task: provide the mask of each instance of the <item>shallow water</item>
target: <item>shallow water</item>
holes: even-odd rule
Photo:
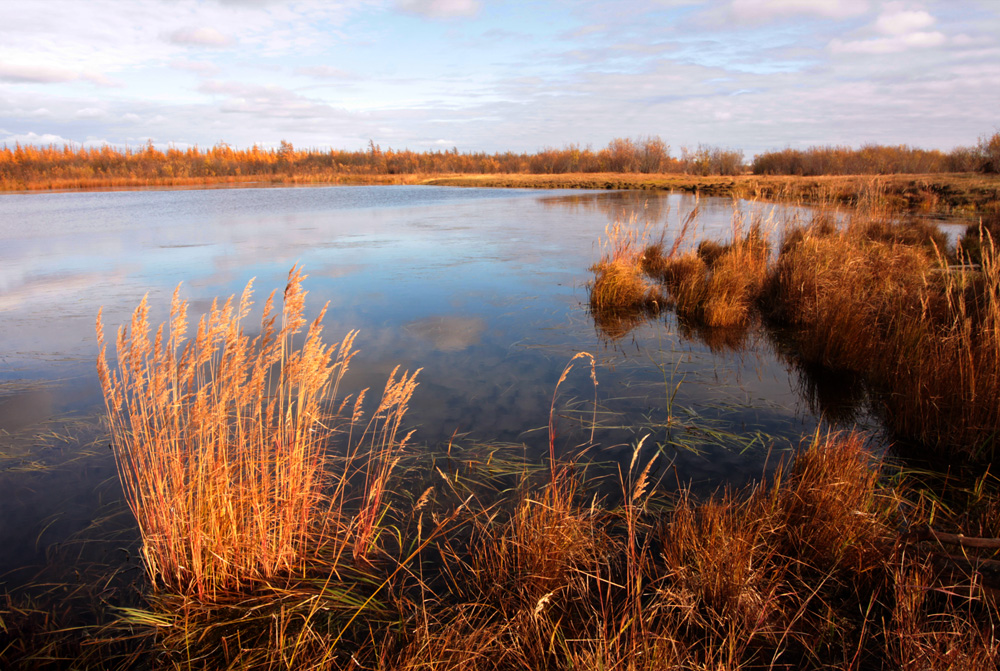
[[[255,276],[259,304],[272,289],[282,289],[288,270],[295,262],[305,267],[308,315],[330,303],[326,326],[329,341],[360,328],[348,388],[380,388],[392,367],[423,368],[409,417],[417,443],[433,447],[453,437],[524,445],[529,454],[544,452],[553,390],[572,355],[584,350],[597,356],[599,427],[591,459],[627,459],[640,436],[677,466],[670,478],[706,491],[724,483],[741,484],[759,476],[774,452],[790,449],[817,426],[815,410],[802,391],[812,387],[761,336],[713,336],[706,342],[683,330],[670,315],[639,324],[613,341],[597,329],[588,313],[586,285],[606,226],[619,217],[666,228],[669,241],[691,209],[700,208],[694,237],[723,235],[730,230],[733,201],[670,194],[468,189],[404,186],[376,186],[19,194],[0,195],[0,573],[61,560],[77,538],[132,529],[98,419],[104,407],[95,373],[94,320],[100,307],[109,330],[124,322],[147,293],[154,325],[163,320],[178,282],[194,316],[209,308],[212,298],[237,293]],[[588,439],[594,392],[587,365],[579,363],[559,390],[557,443],[564,450]],[[736,204],[743,212],[780,222],[803,214],[802,210]],[[116,562],[119,550],[106,545],[104,561]]]

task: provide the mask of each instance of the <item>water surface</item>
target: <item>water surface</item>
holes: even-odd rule
[[[282,289],[289,268],[297,262],[305,268],[309,316],[330,303],[325,329],[331,341],[357,328],[359,354],[347,381],[351,389],[380,388],[392,367],[423,368],[409,417],[417,443],[433,448],[454,436],[522,445],[529,454],[544,453],[554,386],[573,355],[584,350],[598,357],[599,448],[590,452],[594,459],[626,458],[641,435],[677,466],[672,478],[705,491],[727,482],[740,484],[759,476],[769,453],[786,449],[816,427],[816,408],[803,398],[803,379],[769,343],[755,336],[700,340],[668,314],[610,338],[595,327],[587,309],[586,285],[606,226],[619,218],[673,231],[696,205],[700,212],[693,236],[726,234],[731,224],[734,202],[672,194],[466,189],[407,186],[376,186],[9,194],[0,196],[0,507],[0,573],[44,562],[109,515],[127,536],[131,524],[121,504],[114,466],[97,421],[104,407],[96,379],[94,321],[100,307],[110,329],[124,322],[144,295],[149,297],[153,324],[164,319],[177,284],[196,315],[208,308],[213,297],[237,293],[255,276],[259,304],[271,289]],[[578,421],[593,411],[593,390],[585,364],[568,377],[557,398],[559,448],[570,448],[589,435]],[[770,207],[756,214],[781,220],[803,215],[801,211]],[[735,203],[744,213],[760,206]]]

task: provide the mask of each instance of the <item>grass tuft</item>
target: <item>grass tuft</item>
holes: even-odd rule
[[[258,337],[246,336],[242,326],[252,306],[252,280],[237,301],[232,296],[200,319],[193,340],[188,340],[187,303],[174,291],[170,322],[151,332],[146,298],[135,311],[130,324],[117,330],[117,367],[108,364],[100,315],[97,324],[100,352],[98,370],[107,405],[118,468],[128,503],[141,530],[144,566],[155,586],[209,600],[302,572],[320,551],[338,559],[349,546],[356,561],[365,558],[375,540],[389,475],[407,438],[399,435],[400,423],[416,385],[415,374],[393,372],[377,409],[366,425],[362,421],[363,393],[354,399],[352,411],[347,397],[335,405],[341,381],[353,356],[356,332],[349,332],[338,344],[326,345],[322,338],[323,311],[306,326],[301,270],[291,269],[280,315],[275,314],[273,292],[264,305]],[[362,502],[355,515],[348,515],[344,506],[356,478],[363,478]],[[344,438],[345,458],[334,460],[328,451],[335,438]],[[292,341],[306,328],[299,347]]]

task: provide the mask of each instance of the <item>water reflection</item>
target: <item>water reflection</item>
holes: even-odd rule
[[[478,344],[485,327],[485,321],[480,318],[473,318],[458,316],[433,316],[413,321],[404,326],[409,331],[431,342],[437,350],[444,352],[455,352],[465,350],[474,345]]]
[[[433,449],[466,432],[472,440],[514,444],[527,455],[544,455],[553,389],[569,359],[582,349],[598,356],[599,424],[592,459],[629,459],[637,437],[649,432],[648,448],[668,452],[677,470],[675,480],[706,489],[759,477],[768,450],[793,446],[818,423],[814,408],[801,398],[799,376],[775,353],[747,356],[742,351],[756,348],[753,330],[704,331],[664,315],[591,319],[586,309],[588,270],[600,254],[595,244],[613,218],[632,218],[672,229],[697,206],[699,235],[718,237],[731,229],[733,201],[663,193],[595,193],[382,186],[0,195],[0,384],[41,385],[44,390],[0,401],[0,421],[27,435],[42,435],[47,423],[70,414],[95,421],[104,410],[95,375],[94,317],[101,306],[110,329],[126,321],[143,296],[148,294],[153,324],[166,319],[171,293],[179,283],[193,315],[208,308],[213,298],[237,293],[255,276],[259,306],[269,290],[283,286],[289,266],[301,262],[307,274],[307,314],[330,304],[324,331],[332,341],[351,329],[361,329],[345,389],[380,388],[393,366],[423,370],[408,420],[417,428],[414,440]],[[46,548],[88,528],[116,485],[113,463],[105,450],[80,461],[27,437],[22,449],[45,467],[26,475],[2,463],[0,568],[44,559]],[[594,390],[587,374],[571,375],[559,390],[559,447],[570,450],[589,440]],[[14,550],[46,527],[54,513],[61,516],[35,551]],[[755,431],[771,436],[769,444],[748,441]],[[41,502],[39,491],[57,491],[62,495]],[[758,207],[739,201],[740,212]]]

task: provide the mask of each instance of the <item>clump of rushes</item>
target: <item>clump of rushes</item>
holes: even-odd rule
[[[796,459],[791,469],[777,474],[772,485],[758,485],[748,496],[738,497],[728,493],[699,505],[683,497],[663,525],[662,544],[667,573],[661,587],[663,606],[686,607],[681,624],[724,659],[709,660],[729,668],[766,666],[769,662],[802,668],[820,660],[850,662],[850,656],[872,644],[856,615],[880,610],[880,593],[889,578],[886,565],[892,555],[895,503],[878,484],[878,473],[858,434],[819,436]]]
[[[208,600],[299,572],[322,550],[334,563],[349,546],[355,558],[364,558],[375,536],[387,482],[406,437],[399,437],[399,425],[415,385],[414,375],[393,373],[378,409],[366,425],[361,425],[363,392],[350,405],[347,397],[335,405],[341,381],[353,356],[354,331],[331,346],[321,340],[325,307],[307,329],[300,348],[292,340],[305,327],[303,275],[294,267],[289,274],[279,323],[274,310],[274,293],[265,301],[258,337],[246,336],[241,325],[251,309],[252,280],[237,303],[232,296],[200,319],[194,340],[188,340],[187,303],[174,291],[169,324],[161,325],[151,337],[145,297],[128,324],[117,331],[117,368],[108,365],[100,314],[96,325],[100,350],[98,370],[107,405],[118,468],[129,505],[140,527],[145,566],[155,586]],[[353,516],[345,508],[352,472],[360,470],[365,478],[362,502]],[[334,437],[344,438],[344,466],[335,473],[329,445]]]
[[[689,322],[706,326],[727,328],[745,326],[750,318],[753,304],[759,295],[767,274],[769,253],[763,222],[755,220],[747,228],[743,215],[737,211],[733,215],[732,240],[725,244],[713,241],[702,241],[695,250],[677,255],[677,245],[667,254],[653,262],[647,261],[647,266],[655,269],[655,277],[661,281],[673,300],[678,315]]]
[[[995,401],[1000,391],[1000,269],[993,240],[987,232],[977,247],[979,265],[971,265],[960,251],[957,267],[923,232],[887,234],[864,213],[857,213],[843,229],[835,232],[808,227],[793,231],[783,245],[783,251],[771,271],[763,301],[770,316],[793,329],[799,354],[807,361],[863,373],[876,392],[886,422],[897,435],[928,445],[970,455],[993,452],[1000,423],[1000,410]]]
[[[606,228],[606,236],[602,243],[603,250],[601,260],[592,267],[595,277],[590,289],[590,308],[595,314],[649,312],[658,310],[662,304],[663,298],[655,283],[650,282],[643,268],[645,247],[642,242],[646,233],[637,228],[634,219],[628,222],[618,220]]]
[[[973,578],[931,570],[936,555],[921,544],[901,544],[899,533],[905,503],[898,490],[885,484],[879,462],[867,451],[861,434],[822,434],[769,480],[741,493],[726,492],[701,502],[685,492],[670,501],[657,494],[657,462],[643,458],[642,440],[636,445],[631,464],[621,472],[621,496],[613,505],[587,495],[585,482],[560,469],[556,481],[537,486],[526,483],[510,498],[470,515],[471,532],[467,546],[449,539],[434,578],[422,573],[421,583],[441,585],[416,616],[412,634],[403,635],[392,655],[382,656],[377,668],[414,668],[425,665],[467,669],[534,668],[726,669],[915,668],[914,652],[963,642],[968,646],[957,658],[996,664],[1000,647],[988,635],[997,613]],[[908,523],[926,521],[925,512],[909,509]],[[931,669],[955,668],[940,653]]]
[[[729,242],[701,241],[696,251],[678,252],[684,231],[666,253],[662,240],[646,245],[641,255],[635,253],[634,233],[621,248],[630,252],[605,257],[642,284],[643,297],[654,292],[640,275],[655,279],[666,298],[657,303],[672,305],[686,333],[707,334],[714,329],[746,330],[759,310],[773,324],[788,330],[803,363],[860,374],[875,397],[877,410],[897,437],[967,455],[993,455],[1000,429],[1000,339],[1000,265],[990,227],[983,226],[968,235],[956,253],[948,251],[943,234],[922,221],[900,221],[877,188],[862,198],[862,205],[838,225],[834,215],[820,211],[809,224],[785,231],[777,258],[771,261],[766,224],[755,218],[748,227],[738,212],[734,215],[732,236]],[[601,304],[604,277],[599,275],[591,294],[592,309]],[[607,327],[608,317],[594,309],[595,320],[606,333],[621,325],[618,321]],[[634,310],[620,331],[634,328],[645,314]],[[625,239],[618,229],[608,240]],[[736,333],[724,342],[741,342]]]

